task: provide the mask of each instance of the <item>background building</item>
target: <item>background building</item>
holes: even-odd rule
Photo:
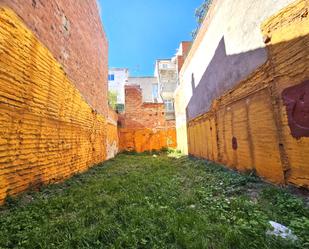
[[[151,92],[148,87],[150,81],[145,80],[148,91],[142,91],[141,85],[133,84],[125,86],[125,112],[119,116],[118,125],[119,123],[119,145],[120,151],[126,150],[130,151],[133,150],[139,152],[157,150],[170,147],[175,148],[177,144],[176,137],[175,122],[166,120],[164,104],[150,101]],[[144,101],[145,96],[148,101]],[[142,94],[146,92],[147,94]]]
[[[136,85],[140,86],[142,93],[142,101],[146,103],[162,103],[162,100],[160,96],[159,91],[158,82],[156,77],[147,76],[145,77],[129,77],[128,81],[128,85]]]
[[[185,60],[188,53],[191,47],[192,43],[191,41],[184,41],[180,43],[179,47],[175,56],[176,60],[177,68],[177,73],[179,76],[179,72],[180,72]],[[179,85],[179,80],[178,83]]]
[[[109,69],[108,78],[108,90],[113,92],[117,94],[117,104],[120,105],[124,106],[125,102],[125,90],[124,86],[128,83],[129,74],[129,70],[126,68],[111,68]]]
[[[169,119],[175,119],[174,106],[174,98],[173,96],[177,86],[178,77],[177,68],[176,58],[175,57],[171,59],[160,59],[156,61],[155,69],[155,73],[153,74],[157,77],[158,81],[158,84],[160,95],[165,105],[166,118]]]
[[[174,98],[174,94],[176,89],[179,82],[178,76],[181,69],[183,65],[185,57],[187,54],[191,46],[191,42],[187,41],[181,42],[176,54],[173,58],[169,59],[158,59],[156,62],[154,75],[157,77],[160,96],[162,99],[165,105],[166,118],[169,120],[175,120]]]

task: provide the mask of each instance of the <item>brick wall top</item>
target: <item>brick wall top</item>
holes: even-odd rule
[[[190,50],[192,43],[193,42],[187,41],[181,43],[182,45],[182,54],[177,56],[177,64],[178,68],[178,72],[179,74],[184,63],[185,59],[187,56]]]
[[[51,51],[54,56],[62,65],[66,73],[90,105],[100,113],[107,115],[107,85],[108,63],[108,43],[100,19],[96,0],[51,0],[47,1],[37,0],[0,0],[0,5],[6,5],[12,9],[22,18],[25,23],[36,35],[41,42]]]
[[[164,104],[160,103],[143,103],[142,98],[142,92],[140,86],[136,85],[129,85],[125,87],[125,113],[120,119],[123,128],[130,128],[134,129],[145,128],[154,129],[158,128],[158,129],[167,127],[167,125],[171,125],[171,123],[166,122],[165,117],[165,109]]]
[[[183,55],[186,55],[189,51],[191,47],[192,43],[191,41],[185,41],[181,43],[183,44],[182,45]]]

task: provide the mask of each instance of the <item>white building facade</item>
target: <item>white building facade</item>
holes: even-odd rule
[[[177,87],[178,78],[177,65],[176,57],[175,57],[171,59],[160,59],[156,61],[155,71],[154,75],[157,77],[158,81],[158,85],[160,96],[165,104],[166,118],[169,120],[175,119],[174,102],[174,93]]]
[[[141,87],[142,91],[143,102],[152,103],[162,103],[162,100],[159,93],[159,89],[158,82],[156,77],[148,76],[144,76],[146,77],[129,77],[128,81],[128,85],[138,85]]]
[[[117,94],[117,104],[121,104],[124,105],[125,103],[125,91],[124,86],[129,83],[128,82],[129,74],[129,70],[126,68],[111,68],[109,69],[108,80],[108,90]]]

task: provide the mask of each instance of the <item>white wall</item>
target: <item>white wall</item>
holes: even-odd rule
[[[218,0],[213,7],[212,13],[214,13],[212,18],[203,24],[203,28],[207,30],[198,47],[194,55],[191,50],[187,58],[193,57],[186,60],[179,76],[181,86],[177,89],[176,93],[180,94],[181,98],[184,103],[181,108],[188,107],[188,113],[190,119],[208,111],[212,101],[234,86],[266,61],[267,55],[260,28],[263,21],[290,3],[295,0]],[[183,115],[176,118],[178,121],[177,126],[183,125],[179,122],[185,122],[185,110],[177,110]],[[191,80],[193,72],[195,79],[196,91],[192,99],[192,93]],[[198,37],[194,43],[200,39]]]
[[[131,85],[138,85],[141,87],[142,91],[143,102],[153,102],[152,87],[153,84],[158,84],[157,79],[156,77],[129,77],[128,84]],[[158,93],[159,100],[158,98],[158,102],[162,102]]]
[[[108,86],[109,90],[116,92],[117,92],[118,96],[117,97],[117,103],[120,104],[125,104],[125,92],[124,87],[126,83],[127,85],[129,74],[128,69],[122,68],[113,68],[109,69],[109,75],[114,74],[114,81],[108,81]]]

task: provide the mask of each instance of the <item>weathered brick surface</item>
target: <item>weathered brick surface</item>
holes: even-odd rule
[[[178,55],[177,58],[177,67],[178,73],[180,72],[185,60],[186,56],[187,56],[192,44],[192,42],[190,42],[186,41],[188,42],[183,42],[181,43],[182,47],[182,55]]]
[[[108,44],[103,30],[95,0],[0,0],[0,5],[6,5],[13,9],[22,19],[27,26],[35,33],[37,37],[52,53],[55,58],[63,67],[68,76],[90,105],[98,112],[107,116],[107,102]]]
[[[269,58],[267,62],[250,75],[247,79],[239,83],[239,85],[222,96],[214,102],[210,111],[190,121],[188,131],[189,153],[199,157],[211,159],[227,165],[232,168],[243,171],[254,169],[261,176],[272,182],[280,184],[290,183],[309,188],[309,138],[305,135],[301,137],[293,137],[289,123],[288,115],[292,115],[295,125],[305,129],[309,129],[307,118],[309,114],[307,106],[309,100],[307,91],[309,84],[309,51],[308,47],[309,41],[309,3],[305,0],[299,0],[268,20],[261,26],[267,45]],[[293,112],[288,113],[284,101],[284,91],[292,86],[301,86],[295,102],[295,108]]]
[[[140,128],[130,129],[124,128],[119,129],[120,135],[119,147],[123,151],[132,151],[141,152],[155,150],[159,150],[163,148],[176,148],[177,145],[176,140],[176,132],[175,128],[158,129]]]
[[[141,88],[136,85],[125,86],[125,114],[121,116],[119,120],[121,127],[119,131],[120,140],[119,144],[120,150],[135,150],[138,152],[149,150],[158,150],[164,147],[176,147],[176,140],[175,123],[170,121],[166,121],[165,116],[165,108],[163,103],[143,103]]]
[[[49,51],[24,24],[22,20],[11,10],[0,7],[0,133],[0,203],[9,195],[13,195],[34,186],[60,181],[78,172],[84,171],[93,165],[106,159],[107,122],[104,116],[95,112],[88,104],[72,82],[68,78],[61,66]]]
[[[119,150],[119,144],[118,125],[118,115],[110,106],[108,109],[107,129],[107,136],[106,151],[107,159],[113,158],[118,152]]]
[[[142,96],[142,91],[140,87],[135,85],[125,86],[125,118],[123,126],[127,128],[145,128],[143,127],[152,128],[164,128],[166,124],[165,117],[165,108],[163,103],[143,103]]]

